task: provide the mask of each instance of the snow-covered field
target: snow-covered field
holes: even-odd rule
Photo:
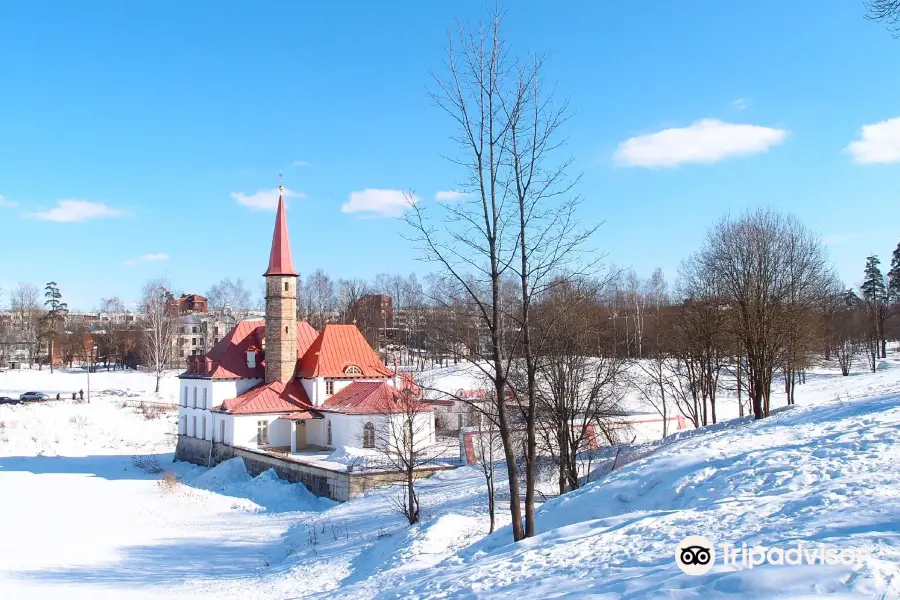
[[[488,537],[484,481],[474,467],[445,472],[421,483],[423,523],[409,529],[392,508],[392,491],[374,491],[343,505],[314,498],[301,486],[280,481],[269,472],[251,479],[240,462],[230,461],[210,470],[172,461],[174,414],[147,415],[121,402],[152,398],[153,379],[143,373],[92,374],[92,390],[103,390],[88,405],[66,402],[0,407],[0,598],[382,598],[594,597],[599,598],[774,598],[851,597],[900,598],[900,358],[892,354],[876,374],[857,372],[844,379],[833,369],[817,369],[797,391],[797,405],[760,422],[734,421],[699,431],[681,433],[649,448],[653,452],[578,491],[548,502],[538,510],[538,537],[512,545],[507,527]],[[860,566],[716,566],[706,576],[685,576],[673,562],[675,543],[693,533],[721,542],[788,546],[802,540],[864,549],[868,554]],[[81,389],[77,374],[44,372],[0,373],[0,395],[16,391]],[[500,513],[500,526],[509,524],[505,512]]]

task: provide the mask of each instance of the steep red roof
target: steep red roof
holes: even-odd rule
[[[320,409],[329,411],[350,414],[371,414],[402,413],[406,411],[408,407],[417,412],[424,412],[431,411],[430,407],[414,400],[405,398],[402,392],[385,382],[353,382],[326,400]]]
[[[247,351],[252,348],[257,350],[263,347],[265,329],[263,319],[241,321],[201,359],[200,372],[189,372],[185,374],[216,379],[263,378],[265,373],[264,362],[264,351],[258,354],[255,367],[251,368],[247,365]],[[297,342],[298,360],[307,350],[319,334],[306,321],[297,322]]]
[[[264,275],[277,275],[298,276],[293,267],[283,198],[280,193],[278,204],[269,262],[268,268]]]
[[[279,380],[268,384],[261,384],[233,399],[225,400],[221,408],[225,412],[237,415],[305,411],[312,408],[300,381],[293,380],[285,384]]]
[[[387,377],[392,374],[368,344],[356,325],[334,324],[326,324],[321,332],[299,362],[298,377],[370,378],[377,377]],[[358,366],[361,373],[346,373],[345,370],[351,366]]]

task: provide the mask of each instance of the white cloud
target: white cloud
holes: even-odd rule
[[[279,195],[279,191],[277,187],[270,190],[260,190],[253,194],[249,195],[242,192],[233,192],[229,195],[240,204],[253,210],[276,211]],[[293,191],[285,188],[283,192],[284,198],[306,198],[305,194]]]
[[[862,126],[859,140],[851,142],[845,149],[852,157],[853,164],[887,164],[900,162],[900,116],[876,123]]]
[[[310,162],[303,160],[297,160],[292,162],[292,166],[297,167],[310,167],[312,166]]]
[[[148,262],[156,262],[169,260],[169,256],[165,253],[149,253],[151,254],[146,254],[136,259],[127,260],[123,262],[123,265],[128,266],[135,266],[141,263]]]
[[[747,108],[748,103],[746,99],[742,98],[737,98],[730,103],[732,107],[737,110],[743,110]]]
[[[6,199],[3,195],[0,195],[0,208],[13,208],[17,206],[17,203],[11,200]]]
[[[435,199],[439,201],[455,201],[470,196],[471,194],[467,192],[453,191],[438,191],[435,196]]]
[[[41,211],[34,213],[26,213],[25,217],[58,222],[79,222],[91,219],[101,218],[131,216],[128,211],[111,207],[106,204],[74,199],[58,200],[56,207],[46,211]]]
[[[370,189],[351,192],[348,202],[341,206],[341,212],[346,213],[364,213],[360,216],[369,217],[399,217],[410,206],[410,202],[414,203],[418,201],[417,197],[412,195],[410,200],[402,190]]]
[[[676,167],[688,163],[712,163],[733,157],[761,153],[783,142],[789,133],[785,130],[746,124],[732,124],[713,119],[700,119],[687,127],[666,129],[655,133],[633,137],[620,143],[614,155],[614,162],[620,166],[656,168]]]

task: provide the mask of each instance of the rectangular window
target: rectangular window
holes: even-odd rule
[[[326,381],[326,396],[331,396],[334,392],[334,381],[330,380]]]
[[[207,409],[208,395],[208,388],[204,388],[203,391],[202,407],[203,409]]]
[[[183,404],[183,406],[186,407],[188,406],[188,387],[186,384],[184,387]]]
[[[187,433],[187,425],[186,416],[181,416],[179,420],[179,434],[184,435],[188,434]]]
[[[196,409],[197,407],[197,400],[198,396],[197,392],[198,390],[197,386],[193,386],[193,396],[192,407]]]
[[[224,443],[225,441],[225,423],[223,420],[220,424],[220,439],[219,441]]]
[[[197,333],[198,331],[197,327],[195,325],[192,329],[191,333]]]
[[[268,445],[268,421],[258,421],[257,434],[257,445]]]
[[[193,430],[192,436],[196,438],[197,436],[197,417],[193,415],[192,426],[192,432]]]
[[[202,434],[201,439],[206,439],[206,419],[205,415],[202,419]]]

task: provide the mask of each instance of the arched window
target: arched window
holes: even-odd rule
[[[361,368],[355,365],[350,365],[345,368],[344,373],[350,375],[360,375],[361,373]]]
[[[332,423],[329,418],[326,425],[326,445],[331,446],[332,444]]]
[[[374,426],[370,421],[364,425],[363,432],[363,448],[375,448],[375,431]]]

